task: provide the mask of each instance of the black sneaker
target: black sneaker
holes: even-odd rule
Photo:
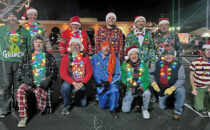
[[[110,111],[111,114],[114,119],[118,119],[119,117],[116,111],[114,110],[115,111]]]

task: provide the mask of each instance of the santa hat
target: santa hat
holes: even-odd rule
[[[131,46],[126,49],[125,55],[125,59],[128,60],[129,59],[129,55],[133,52],[138,52],[139,54],[139,50],[138,47],[134,45],[135,46]]]
[[[78,43],[80,46],[80,51],[83,51],[84,49],[84,47],[80,39],[78,38],[73,38],[69,41],[69,45],[68,50],[70,53],[71,49],[70,47],[72,43]]]
[[[80,26],[81,26],[80,20],[79,16],[73,16],[70,22],[72,24],[76,24]]]
[[[106,16],[106,20],[107,22],[108,18],[112,16],[112,18],[113,16],[116,22],[117,19],[116,14],[112,12],[109,12]]]
[[[169,19],[170,18],[159,18],[159,26],[162,24],[166,24],[164,23],[170,24]]]
[[[37,10],[36,9],[32,7],[28,7],[25,11],[23,17],[22,15],[21,19],[25,20],[27,15],[31,13],[37,13],[38,14]]]
[[[145,17],[141,16],[136,16],[134,21],[134,25],[139,19],[143,19],[146,24],[146,20]]]
[[[202,49],[210,49],[210,40],[206,41],[206,42],[202,47]]]

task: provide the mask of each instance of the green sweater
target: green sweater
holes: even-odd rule
[[[136,67],[130,66],[132,65],[128,62],[129,63],[123,63],[121,66],[121,79],[122,81],[127,87],[126,91],[130,91],[133,86],[134,86],[132,82],[136,82],[140,88],[141,86],[145,92],[146,88],[147,89],[150,84],[149,75],[148,67],[147,66],[142,59],[140,62],[139,60],[139,65]],[[138,76],[134,76],[134,69],[140,70],[139,71],[139,72]],[[137,78],[137,81],[133,81],[135,77],[136,80]]]
[[[30,48],[30,41],[29,32],[24,28],[20,26],[19,25],[19,29],[13,32],[9,32],[9,28],[5,25],[1,26],[0,27],[0,60],[3,61],[15,62],[19,62],[21,61],[21,57],[27,52],[28,52],[28,48]]]
[[[145,31],[144,40],[143,39],[143,43],[140,47],[139,41],[135,33],[133,32],[135,31],[131,31],[127,36],[126,40],[125,41],[125,45],[124,49],[125,47],[124,53],[126,49],[127,48],[131,46],[135,45],[139,48],[140,54],[139,52],[140,56],[139,54],[140,59],[143,59],[146,64],[147,64],[149,68],[150,66],[150,65],[155,63],[155,53],[152,36],[149,32]]]

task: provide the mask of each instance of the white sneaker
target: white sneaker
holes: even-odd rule
[[[148,110],[144,110],[143,112],[142,110],[143,118],[146,119],[150,119],[150,112],[149,114]]]
[[[28,118],[26,117],[23,118],[22,117],[18,124],[18,127],[25,127],[27,123]]]
[[[210,112],[208,112],[208,116],[210,117]]]

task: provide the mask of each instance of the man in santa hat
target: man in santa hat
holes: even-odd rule
[[[134,21],[134,29],[128,34],[126,39],[125,42],[125,48],[127,48],[131,46],[136,45],[139,49],[140,52],[139,53],[140,58],[148,65],[149,68],[153,63],[154,65],[155,59],[155,52],[152,37],[150,33],[145,29],[146,21],[145,17],[141,16],[137,16]]]
[[[192,88],[192,92],[191,92],[194,96],[194,106],[195,110],[196,110],[202,113],[204,117],[205,116],[209,116],[210,118],[210,103],[208,103],[207,110],[207,111],[205,110],[204,105],[204,98],[207,93],[210,97],[210,40],[209,40],[202,46],[203,56],[194,60],[190,66],[190,81]]]
[[[177,59],[178,60],[181,62],[182,60],[182,46],[179,39],[177,34],[174,32],[170,32],[169,29],[170,23],[169,18],[160,18],[159,21],[159,29],[158,31],[154,33],[153,38],[156,48],[156,56],[160,58],[162,54],[164,51],[164,45],[171,45],[175,51]]]
[[[79,16],[73,16],[70,22],[70,28],[64,31],[61,36],[60,40],[59,45],[60,54],[63,55],[70,52],[70,50],[68,50],[69,44],[68,44],[71,39],[74,38],[79,38],[82,43],[84,47],[84,48],[83,52],[91,55],[92,53],[93,55],[91,43],[88,35],[86,31],[84,30],[86,29],[81,29],[81,25]]]
[[[70,52],[62,57],[60,68],[60,74],[61,78],[65,81],[62,84],[61,88],[62,96],[64,102],[64,106],[62,112],[63,115],[67,115],[74,102],[72,99],[73,97],[71,96],[74,96],[75,103],[80,106],[84,107],[87,103],[86,84],[90,79],[92,75],[93,71],[90,59],[89,58],[83,51],[84,47],[82,43],[79,38],[73,38],[69,41],[69,45],[68,49]]]
[[[16,97],[16,91],[18,87],[17,78],[17,72],[18,66],[21,60],[21,58],[24,54],[28,52],[28,50],[30,47],[30,37],[28,32],[26,29],[19,25],[18,20],[18,19],[14,13],[9,13],[7,17],[6,25],[1,25],[0,28],[0,70],[1,74],[0,79],[0,117],[4,117],[8,114],[9,114],[11,110],[11,106],[10,106],[12,99],[12,92],[14,95],[13,97]],[[16,102],[15,98],[13,102],[14,107],[16,107]],[[13,85],[13,90],[12,88]]]
[[[116,119],[119,118],[119,117],[116,110],[118,108],[119,104],[119,96],[118,83],[120,79],[120,63],[115,53],[114,49],[109,41],[103,41],[101,44],[101,51],[100,51],[92,57],[91,61],[93,68],[93,75],[97,84],[97,95],[99,100],[99,104],[100,108],[104,109],[109,108],[112,116]]]
[[[150,115],[148,111],[150,101],[151,93],[149,89],[148,88],[150,84],[148,67],[147,66],[144,62],[144,60],[139,59],[139,49],[136,45],[129,47],[126,50],[125,59],[127,60],[121,66],[121,78],[122,82],[126,88],[125,96],[123,97],[122,110],[124,112],[129,112],[131,108],[131,105],[134,100],[134,98],[139,99],[142,97],[143,101],[142,112],[144,120],[145,119],[149,119],[150,117]],[[137,100],[135,101],[139,101],[141,100]]]
[[[38,13],[36,9],[32,7],[28,7],[25,12],[23,17],[21,18],[24,20],[25,20],[27,16],[28,20],[28,21],[22,25],[25,28],[29,31],[31,38],[31,40],[36,33],[37,33],[41,34],[44,38],[44,42],[48,52],[51,53],[53,52],[52,48],[50,43],[49,36],[46,32],[44,25],[40,24],[41,23],[36,22],[38,15]]]
[[[101,45],[103,41],[109,41],[112,45],[113,46],[115,51],[117,54],[118,59],[121,61],[123,58],[123,35],[122,30],[117,27],[116,26],[115,24],[117,19],[116,14],[112,12],[111,12],[106,15],[106,27],[103,27],[98,29],[96,34],[95,45],[95,53],[98,53],[100,50],[100,45]]]
[[[156,63],[156,64],[151,67],[149,71],[150,71],[150,77],[151,85],[153,88],[158,94],[159,104],[159,108],[163,110],[167,108],[168,107],[166,101],[172,101],[170,100],[166,100],[170,97],[175,97],[173,119],[175,120],[179,120],[183,112],[183,107],[185,99],[185,90],[184,85],[186,76],[185,75],[184,66],[178,61],[177,61],[175,57],[176,57],[175,52],[172,46],[166,45],[164,48],[163,57],[160,58]]]

